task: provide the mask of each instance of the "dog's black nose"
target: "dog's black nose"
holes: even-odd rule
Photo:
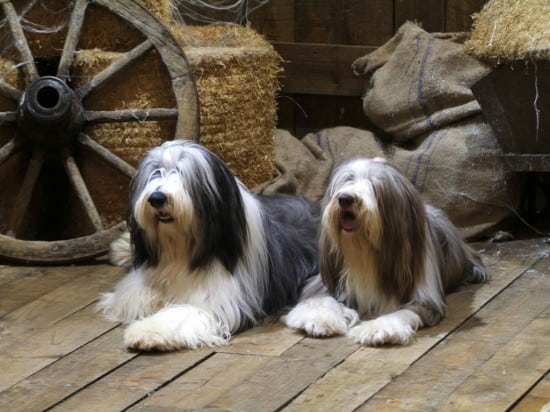
[[[340,206],[344,208],[349,207],[353,204],[355,200],[354,197],[348,194],[342,194],[338,196],[338,202]]]
[[[166,203],[167,199],[166,195],[163,192],[159,191],[155,191],[149,196],[148,201],[152,207],[156,208],[160,208],[161,207]]]

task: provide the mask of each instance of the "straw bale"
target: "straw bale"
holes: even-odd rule
[[[281,70],[281,58],[267,41],[252,29],[246,27],[222,25],[210,26],[180,26],[172,28],[174,35],[183,48],[195,76],[199,95],[201,124],[201,143],[219,155],[228,165],[232,172],[248,186],[253,187],[272,178],[275,169],[273,164],[274,150],[273,137],[277,120],[277,105],[275,96],[279,88],[278,77]]]
[[[480,59],[496,63],[521,59],[528,60],[545,60],[550,59],[550,25],[548,21],[550,14],[550,1],[546,0],[490,0],[478,14],[474,15],[474,19],[471,37],[464,45],[466,52]]]

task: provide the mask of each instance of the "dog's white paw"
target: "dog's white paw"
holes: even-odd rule
[[[201,347],[216,347],[228,345],[229,331],[218,322],[209,313],[190,305],[180,305],[165,308],[151,316],[131,323],[126,330],[124,336],[124,343],[128,349],[144,351],[168,351],[186,348],[195,349]]]
[[[381,316],[372,320],[364,321],[355,326],[348,331],[347,336],[351,338],[358,343],[368,346],[378,346],[386,344],[398,344],[403,345],[411,342],[417,329],[422,325],[420,317],[415,313],[409,310],[401,310],[396,312]]]
[[[280,319],[289,327],[294,329],[303,330],[308,336],[315,337],[320,337],[338,335],[344,335],[350,327],[359,321],[359,317],[356,311],[338,302],[334,298],[327,296],[322,297],[314,297],[303,301],[299,303],[286,315]]]

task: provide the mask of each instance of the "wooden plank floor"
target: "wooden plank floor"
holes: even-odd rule
[[[140,354],[126,351],[122,345],[122,327],[95,314],[94,305],[99,293],[109,290],[124,273],[102,262],[88,266],[43,267],[0,266],[0,411],[29,411],[203,410],[272,411],[432,410],[537,411],[550,407],[550,244],[546,239],[531,239],[500,244],[480,245],[494,275],[491,283],[465,287],[448,297],[448,317],[434,328],[421,331],[413,343],[403,347],[363,348],[345,338],[309,339],[276,323],[270,323],[234,337],[231,345],[217,350],[207,349],[161,354]]]

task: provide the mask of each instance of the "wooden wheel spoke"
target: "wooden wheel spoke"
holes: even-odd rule
[[[21,186],[18,193],[12,208],[8,226],[8,236],[17,237],[23,218],[26,216],[29,204],[44,161],[44,151],[38,150],[33,153],[31,158]]]
[[[77,0],[74,6],[69,25],[66,38],[60,60],[57,72],[57,76],[65,80],[69,79],[69,73],[74,57],[74,53],[79,40],[82,26],[88,2],[88,0]]]
[[[77,165],[73,157],[65,152],[63,165],[71,183],[89,218],[96,231],[100,231],[103,230],[103,224],[100,216],[88,190]]]
[[[22,93],[23,92],[18,89],[5,82],[3,79],[0,79],[0,93],[1,93],[6,97],[7,97],[16,102],[19,102]]]
[[[33,56],[18,17],[15,9],[11,2],[7,1],[2,1],[1,5],[10,27],[11,32],[14,39],[14,43],[18,50],[21,56],[24,70],[30,82],[36,80],[39,76],[37,68],[35,64]]]
[[[88,94],[103,83],[114,76],[117,73],[136,60],[153,47],[152,43],[148,39],[124,54],[99,73],[94,76],[91,80],[77,89],[76,94],[82,99]]]
[[[86,111],[84,114],[84,118],[86,122],[94,124],[95,123],[109,123],[143,121],[173,120],[177,119],[178,113],[177,109],[157,108],[151,109],[130,109],[107,111]]]
[[[0,164],[1,164],[8,159],[19,150],[19,146],[16,144],[15,139],[12,139],[3,146],[0,149]]]
[[[119,157],[114,154],[104,147],[96,142],[88,136],[83,133],[79,135],[78,141],[84,146],[92,151],[108,163],[125,175],[130,178],[134,176],[136,172],[135,168]]]

